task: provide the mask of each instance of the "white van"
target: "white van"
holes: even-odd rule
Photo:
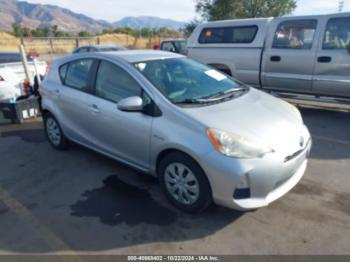
[[[350,13],[340,13],[329,15],[268,18],[231,20],[211,22],[199,25],[188,40],[188,53],[189,57],[216,68],[242,81],[255,87],[282,92],[290,92],[323,96],[350,98]]]

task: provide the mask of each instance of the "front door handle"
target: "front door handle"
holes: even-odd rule
[[[281,57],[279,56],[271,56],[270,59],[270,61],[275,62],[280,62],[281,61]]]
[[[91,105],[89,105],[90,110],[96,113],[99,113],[100,111],[97,105],[93,104]]]
[[[330,63],[332,60],[332,58],[328,56],[320,56],[322,57],[318,57],[318,62],[321,63]]]

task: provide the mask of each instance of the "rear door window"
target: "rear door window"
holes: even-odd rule
[[[284,21],[279,24],[275,33],[272,48],[281,49],[311,49],[313,44],[314,38],[315,33],[317,25],[317,20],[293,20],[289,21]]]
[[[252,43],[256,36],[258,30],[258,26],[252,25],[254,26],[229,27],[206,28],[201,32],[199,39],[199,43],[206,44],[222,44],[237,43],[235,44],[244,43]]]
[[[323,49],[330,50],[337,50],[346,49],[349,47],[350,39],[350,17],[343,17],[341,18],[333,18],[328,21],[323,42]]]
[[[68,86],[81,91],[88,92],[89,92],[89,84],[88,86],[90,72],[93,64],[94,59],[80,59],[69,63],[67,68],[66,70],[65,65],[60,68],[60,74],[61,78],[63,75],[63,81],[64,85]]]

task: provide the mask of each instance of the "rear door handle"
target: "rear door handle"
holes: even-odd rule
[[[321,63],[330,63],[332,60],[332,58],[328,56],[320,56],[322,57],[318,57],[318,62]]]
[[[93,104],[91,105],[89,105],[90,110],[96,113],[99,113],[100,111],[97,105]]]
[[[279,56],[271,56],[270,59],[270,61],[275,62],[280,62],[281,61],[281,57]]]

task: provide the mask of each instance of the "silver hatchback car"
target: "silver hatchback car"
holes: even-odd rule
[[[51,64],[48,74],[42,84],[41,89],[44,124],[48,140],[54,148],[62,150],[67,147],[69,141],[73,141],[133,167],[141,171],[158,177],[161,185],[169,200],[180,209],[190,212],[198,212],[209,206],[212,202],[231,208],[242,210],[249,210],[265,206],[284,195],[297,184],[304,174],[311,145],[311,138],[299,112],[295,107],[281,100],[243,84],[211,68],[177,54],[158,51],[143,51],[139,50],[104,53],[90,53],[67,56]]]

